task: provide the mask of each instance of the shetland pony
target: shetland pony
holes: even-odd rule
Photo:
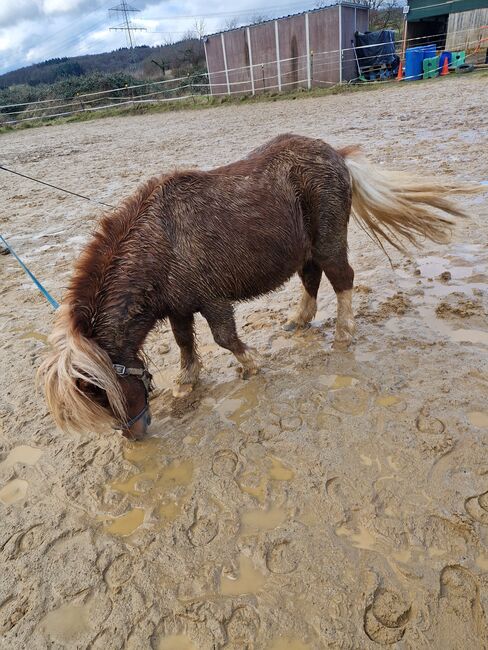
[[[337,151],[321,140],[288,134],[277,137],[242,160],[210,171],[179,171],[149,180],[103,219],[79,258],[50,338],[51,351],[40,367],[48,406],[58,426],[64,430],[97,430],[108,423],[120,428],[127,437],[142,437],[150,421],[148,402],[150,380],[141,351],[148,332],[162,319],[168,319],[181,353],[181,370],[173,393],[177,398],[189,393],[197,381],[201,365],[195,345],[194,314],[199,311],[208,322],[216,343],[236,355],[244,379],[258,371],[253,355],[237,334],[232,304],[273,291],[297,272],[304,284],[300,306],[284,327],[292,329],[306,326],[316,314],[316,298],[323,272],[337,295],[336,346],[348,346],[354,334],[352,298],[354,272],[347,260],[347,228],[351,213],[378,243],[382,238],[403,251],[402,238],[415,244],[419,237],[444,242],[450,221],[438,211],[459,216],[462,212],[446,198],[448,194],[471,191],[468,185],[419,178],[371,165],[354,146]]]

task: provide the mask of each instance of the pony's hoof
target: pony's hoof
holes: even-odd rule
[[[291,320],[289,321],[288,321],[282,326],[283,330],[288,331],[306,330],[310,327],[310,323],[308,322],[304,322],[292,320]]]
[[[348,349],[351,344],[353,339],[352,335],[348,335],[344,336],[343,334],[343,336],[335,338],[333,344],[333,348],[339,350],[344,350]]]
[[[283,330],[288,331],[295,331],[298,327],[297,323],[295,321],[291,320],[289,321],[287,321],[282,327]]]
[[[244,380],[248,379],[252,376],[257,375],[260,369],[256,366],[248,367],[245,368],[241,366],[237,368],[237,372],[240,378]]]
[[[191,384],[177,384],[173,389],[173,396],[176,398],[183,398],[188,396],[193,390],[193,385]]]

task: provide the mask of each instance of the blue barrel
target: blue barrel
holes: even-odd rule
[[[424,58],[434,58],[436,55],[436,45],[434,44],[428,44],[430,45],[422,46],[424,53],[423,59]]]
[[[407,48],[405,56],[405,80],[418,80],[423,78],[423,71],[424,47],[414,47],[412,48]]]

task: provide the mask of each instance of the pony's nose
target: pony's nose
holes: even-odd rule
[[[147,427],[150,426],[150,425],[152,421],[152,417],[150,411],[148,411],[146,415],[146,421],[145,423]]]

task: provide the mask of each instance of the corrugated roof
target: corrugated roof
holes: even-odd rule
[[[223,33],[227,33],[244,29],[252,26],[264,24],[297,16],[324,11],[341,5],[353,8],[365,9],[369,10],[368,4],[364,4],[344,1],[346,2],[339,2],[323,7],[306,10],[292,14],[268,19],[259,22],[251,23],[234,28],[226,29],[202,36],[205,39],[213,36],[217,36]]]

